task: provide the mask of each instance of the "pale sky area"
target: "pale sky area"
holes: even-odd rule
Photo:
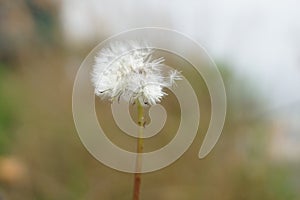
[[[92,41],[99,41],[101,35],[109,36],[133,28],[149,26],[156,26],[174,29],[192,37],[203,45],[214,59],[230,63],[234,70],[242,76],[250,80],[270,100],[269,109],[297,101],[300,105],[300,1],[294,0],[246,0],[242,1],[238,0],[175,0],[171,1],[153,0],[149,1],[143,0],[132,0],[122,1],[112,0],[108,1],[100,0],[63,0],[61,18],[67,41],[71,43],[78,43]]]

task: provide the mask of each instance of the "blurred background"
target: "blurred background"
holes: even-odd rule
[[[200,91],[201,116],[200,129],[196,139],[188,151],[177,161],[169,167],[159,171],[142,175],[142,199],[173,200],[219,199],[226,200],[295,200],[300,199],[300,22],[299,6],[300,2],[296,0],[249,0],[241,1],[235,0],[165,1],[127,0],[129,1],[79,0],[0,0],[0,7],[0,200],[56,200],[131,199],[133,187],[133,176],[110,169],[97,161],[89,154],[81,143],[74,126],[71,107],[72,87],[78,68],[85,57],[94,46],[109,36],[131,28],[153,26],[175,29],[190,36],[202,44],[216,62],[222,74],[226,87],[228,102],[228,109],[225,127],[222,135],[214,150],[204,160],[199,160],[197,155],[209,122],[210,112],[210,99],[203,80],[194,81],[195,88]],[[96,101],[97,113],[105,113],[108,117],[104,119],[98,116],[109,132],[108,136],[117,144],[130,150],[135,150],[135,143],[133,139],[117,133],[117,129],[110,115],[109,102]],[[169,142],[176,127],[168,126],[158,137],[146,143],[146,151],[158,148]],[[167,123],[172,124],[178,120],[177,103],[171,95],[162,103],[171,113]],[[176,61],[166,60],[171,63]]]

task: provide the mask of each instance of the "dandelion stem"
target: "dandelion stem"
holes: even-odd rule
[[[140,193],[141,177],[142,160],[142,156],[144,143],[142,136],[143,136],[144,122],[144,109],[140,102],[137,99],[136,101],[138,116],[139,134],[137,140],[137,150],[136,167],[136,171],[134,175],[134,185],[133,200],[139,200]]]

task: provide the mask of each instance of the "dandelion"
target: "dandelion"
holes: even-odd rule
[[[165,59],[161,57],[162,58],[155,59],[152,57],[154,50],[144,43],[140,43],[135,41],[128,41],[126,42],[117,42],[110,44],[110,46],[101,50],[95,58],[95,63],[93,67],[92,80],[95,90],[95,94],[103,99],[108,99],[113,101],[122,99],[131,103],[136,103],[137,105],[139,132],[139,136],[137,139],[137,151],[138,155],[136,161],[136,172],[134,176],[134,184],[133,199],[138,200],[139,196],[141,180],[141,172],[140,174],[142,163],[141,154],[143,151],[143,130],[145,122],[144,119],[144,106],[150,106],[159,103],[167,93],[163,91],[163,89],[172,87],[176,81],[181,80],[180,72],[176,70],[168,70],[164,64]]]
[[[180,73],[176,70],[171,70],[167,73],[164,72],[164,58],[153,59],[152,56],[154,50],[141,43],[131,41],[129,42],[116,42],[110,45],[110,47],[102,49],[95,58],[95,62],[92,74],[92,81],[95,88],[95,94],[103,99],[116,100],[120,100],[121,98],[132,103],[138,100],[143,105],[153,105],[160,102],[162,97],[166,95],[162,88],[169,88],[173,86],[177,80],[181,79]]]

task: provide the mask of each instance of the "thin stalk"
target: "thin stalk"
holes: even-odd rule
[[[138,120],[139,130],[138,134],[139,133],[137,140],[137,149],[136,168],[136,172],[134,175],[134,185],[133,200],[139,200],[140,193],[141,177],[142,161],[142,157],[144,142],[142,136],[143,136],[144,122],[144,109],[140,102],[137,99],[136,105],[137,103]]]

